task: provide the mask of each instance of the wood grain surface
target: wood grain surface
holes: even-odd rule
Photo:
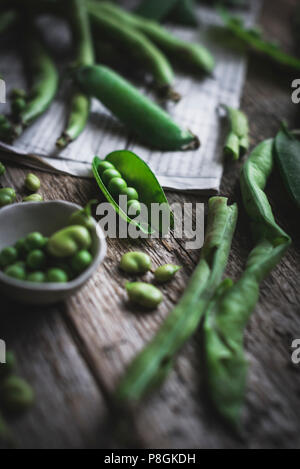
[[[275,170],[267,189],[278,222],[292,236],[294,243],[283,261],[263,284],[260,300],[245,333],[245,344],[250,364],[243,433],[238,437],[230,433],[212,412],[203,388],[203,372],[199,356],[201,341],[197,334],[187,345],[179,356],[174,370],[163,387],[132,414],[131,440],[126,441],[118,439],[110,397],[127,364],[152,336],[182,293],[199,257],[199,251],[186,251],[184,241],[175,239],[139,241],[108,240],[108,254],[104,264],[81,292],[65,303],[49,308],[27,307],[2,299],[0,310],[0,336],[18,356],[18,372],[32,384],[37,396],[35,406],[23,418],[10,422],[20,448],[112,448],[141,446],[147,448],[298,448],[300,441],[300,368],[291,363],[291,344],[293,339],[300,338],[300,267],[299,215],[289,199]],[[275,134],[282,119],[287,119],[295,128],[299,121],[299,107],[291,103],[291,82],[298,74],[288,74],[262,58],[250,57],[248,74],[242,105],[250,118],[252,145]],[[171,261],[184,267],[172,284],[164,288],[165,300],[157,312],[146,315],[127,306],[124,287],[127,278],[118,271],[119,257],[133,247],[148,252],[156,265]],[[240,165],[227,163],[222,186],[222,194],[239,203],[240,215],[227,272],[233,279],[238,278],[252,244],[249,224],[242,208],[238,181]],[[82,204],[99,195],[95,182],[36,172],[42,182],[42,191],[47,200],[62,199]],[[286,49],[292,51],[291,23],[296,0],[275,0],[265,2],[260,21],[267,34],[281,41]],[[24,194],[23,183],[28,169],[8,164],[3,184],[16,188],[20,198]],[[207,198],[171,193],[167,193],[171,202],[207,202]]]

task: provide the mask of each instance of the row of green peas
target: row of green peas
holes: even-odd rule
[[[109,193],[113,196],[116,201],[118,201],[119,196],[127,196],[127,211],[130,216],[138,216],[141,212],[141,206],[139,200],[139,195],[134,187],[128,187],[127,182],[123,178],[121,174],[115,167],[113,164],[107,161],[104,161],[98,164],[98,170],[99,174]]]

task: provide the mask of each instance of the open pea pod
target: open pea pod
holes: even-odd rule
[[[112,152],[103,160],[96,156],[93,161],[92,167],[95,178],[103,194],[116,211],[120,217],[130,224],[135,224],[144,234],[153,234],[157,232],[164,235],[166,228],[160,216],[156,218],[157,213],[152,213],[152,204],[163,204],[163,214],[169,218],[169,227],[174,227],[174,217],[163,189],[157,179],[155,175],[144,161],[131,151],[125,150]],[[141,216],[136,218],[130,218],[124,209],[119,204],[117,198],[110,193],[108,186],[102,178],[98,170],[99,165],[104,161],[111,163],[120,174],[129,187],[133,187],[137,192],[139,196],[138,201],[147,207],[148,213],[148,219],[143,218],[143,210]]]

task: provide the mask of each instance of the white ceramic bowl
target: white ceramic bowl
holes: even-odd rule
[[[63,201],[52,201],[41,203],[23,203],[10,205],[0,209],[0,251],[4,248],[15,244],[15,242],[32,232],[41,232],[44,236],[48,237],[65,226],[71,214],[82,208],[77,205]],[[0,291],[5,295],[18,302],[30,304],[41,305],[52,304],[65,299],[72,295],[82,287],[96,271],[105,258],[106,252],[106,242],[104,234],[102,230],[95,221],[95,228],[92,233],[92,250],[94,257],[92,265],[77,278],[65,284],[53,284],[49,283],[41,284],[37,284],[16,280],[7,276],[0,270]]]

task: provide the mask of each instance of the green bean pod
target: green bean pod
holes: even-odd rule
[[[116,395],[117,401],[124,403],[137,402],[156,386],[160,384],[172,367],[176,355],[186,342],[196,331],[206,310],[208,304],[218,288],[226,266],[232,239],[235,229],[237,218],[237,205],[228,206],[226,198],[216,197],[209,200],[209,216],[207,234],[200,261],[181,300],[168,317],[154,338],[132,362],[117,389]]]
[[[93,44],[91,34],[89,20],[85,4],[82,0],[70,0],[68,9],[73,36],[73,39],[76,44],[76,66],[93,65],[95,60]],[[70,143],[78,138],[85,128],[90,114],[90,107],[91,105],[90,98],[76,89],[72,97],[70,105],[69,117],[67,122],[66,127],[61,136],[57,141],[57,146],[61,148],[65,147]]]
[[[99,12],[97,7],[94,11],[91,7],[90,12],[90,16],[94,25],[94,29],[95,33],[115,43],[124,50],[127,54],[131,55],[135,58],[152,73],[154,79],[160,91],[168,97],[173,97],[175,101],[179,99],[178,95],[172,91],[172,87],[174,80],[174,72],[169,62],[162,52],[142,33],[130,27],[126,24],[124,25],[103,11]]]
[[[26,106],[20,113],[18,116],[18,121],[21,126],[25,127],[29,125],[49,108],[55,97],[57,91],[59,79],[56,67],[52,59],[48,53],[41,39],[35,30],[28,32],[29,27],[27,30],[26,44],[28,67],[30,71],[32,79],[32,85],[27,99]]]
[[[291,242],[290,237],[276,224],[270,204],[264,191],[268,178],[272,171],[274,154],[273,141],[269,140],[259,145],[252,153],[243,168],[240,182],[245,210],[248,214],[251,221],[254,235],[257,240],[256,245],[250,254],[247,263],[246,268],[239,281],[218,298],[214,298],[208,308],[204,325],[204,348],[206,367],[206,382],[208,389],[208,394],[214,406],[221,416],[233,427],[239,427],[242,410],[245,398],[247,371],[247,363],[244,350],[244,330],[259,298],[259,288],[260,284],[283,257]]]
[[[107,67],[98,65],[83,68],[76,73],[76,77],[77,81],[82,88],[84,92],[99,99],[108,109],[133,131],[145,142],[162,150],[177,151],[191,149],[195,149],[199,147],[199,140],[191,132],[182,130],[173,121],[169,115],[157,105],[139,92],[134,86],[113,71]]]
[[[145,34],[151,40],[162,50],[169,56],[175,60],[183,63],[199,71],[211,74],[215,66],[215,62],[210,52],[204,47],[198,44],[187,42],[176,37],[170,33],[156,22],[138,16],[132,13],[127,12],[116,5],[106,2],[97,2],[88,0],[88,10],[93,12],[96,8],[100,11],[105,11],[109,13],[120,22],[126,23],[131,27],[136,29]]]

